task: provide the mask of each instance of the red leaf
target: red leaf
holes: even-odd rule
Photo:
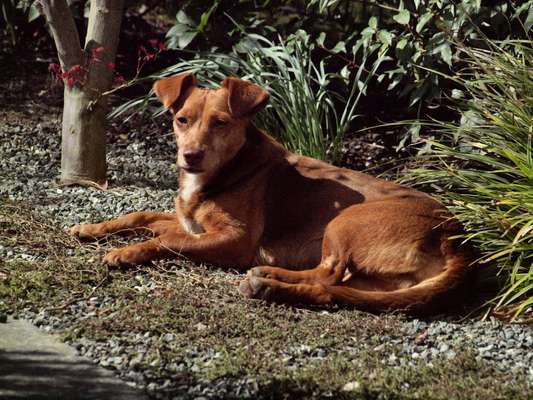
[[[104,50],[104,47],[100,46],[101,47],[93,48],[91,50],[91,60],[93,60],[100,61],[99,57]]]

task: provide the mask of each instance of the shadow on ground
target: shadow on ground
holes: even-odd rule
[[[87,361],[73,360],[67,360],[53,352],[43,351],[0,351],[0,397],[5,400],[12,399],[108,399],[137,399],[141,398],[134,391],[123,385],[118,385],[115,377],[111,375],[104,375],[96,369],[94,365]]]

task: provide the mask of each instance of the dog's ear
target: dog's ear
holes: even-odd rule
[[[170,108],[172,112],[176,112],[181,105],[179,101],[185,99],[182,97],[187,94],[190,88],[197,86],[197,81],[193,74],[185,73],[156,81],[153,86],[153,89],[156,95],[166,109]]]
[[[257,85],[250,82],[233,77],[226,77],[222,83],[222,87],[225,87],[228,91],[228,106],[231,114],[236,117],[250,116],[258,112],[265,106],[269,99],[269,94],[264,89]]]

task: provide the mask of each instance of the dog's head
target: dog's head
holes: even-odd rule
[[[246,133],[252,117],[266,105],[269,96],[266,91],[253,83],[232,77],[225,78],[219,89],[211,90],[198,87],[196,79],[192,74],[182,74],[157,81],[154,85],[154,92],[162,103],[173,114],[173,128],[176,136],[178,148],[177,164],[182,169],[189,173],[199,174],[203,173],[212,174],[233,158],[246,142]]]

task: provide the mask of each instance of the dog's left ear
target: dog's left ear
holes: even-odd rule
[[[187,73],[177,75],[156,81],[154,84],[153,89],[156,95],[166,109],[170,108],[173,113],[177,111],[174,106],[189,93],[190,88],[197,86],[197,81],[193,74]]]
[[[236,117],[252,116],[254,114],[258,112],[265,106],[269,99],[269,94],[264,89],[257,85],[250,82],[233,77],[226,77],[222,83],[222,87],[225,87],[228,91],[228,106],[231,114]]]

